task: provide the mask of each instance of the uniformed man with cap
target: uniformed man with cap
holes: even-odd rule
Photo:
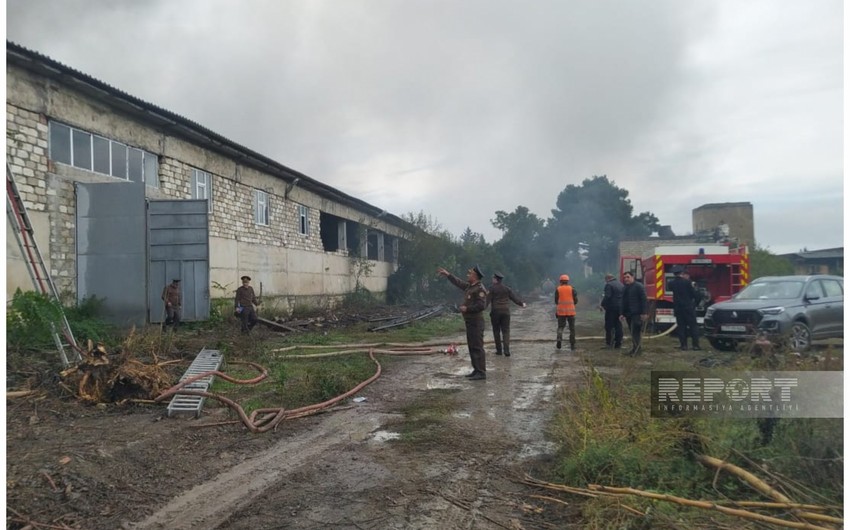
[[[501,355],[510,356],[510,301],[522,307],[528,306],[509,287],[503,284],[504,276],[498,272],[494,272],[492,279],[491,287],[488,294],[488,302],[490,306],[490,315],[495,345],[495,355]]]
[[[257,323],[258,319],[254,305],[260,305],[261,303],[256,296],[252,286],[250,285],[251,279],[248,275],[241,276],[242,285],[236,290],[235,303],[235,310],[241,321],[241,329],[242,333],[249,333]]]
[[[445,277],[453,284],[464,291],[464,301],[460,308],[465,324],[467,336],[467,342],[473,371],[466,376],[471,380],[486,380],[486,367],[484,347],[484,321],[483,314],[487,304],[487,292],[481,282],[484,275],[476,264],[467,271],[467,281],[462,280],[449,273],[446,269],[441,267],[437,269],[437,273]]]
[[[171,324],[175,330],[181,321],[182,303],[182,294],[180,288],[180,278],[173,278],[171,283],[164,287],[161,298],[164,303],[165,317],[163,328]]]
[[[674,313],[681,350],[688,350],[688,337],[692,339],[693,350],[700,350],[699,341],[699,330],[696,315],[696,307],[702,297],[688,277],[687,271],[681,265],[675,265],[671,270],[676,277],[668,283],[668,288],[672,293]]]

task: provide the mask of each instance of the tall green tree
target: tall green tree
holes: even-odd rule
[[[598,270],[616,268],[619,243],[621,239],[629,237],[648,237],[660,227],[657,217],[649,211],[634,215],[628,191],[615,185],[606,175],[585,179],[580,186],[570,184],[557,196],[556,209],[551,210],[553,217],[546,221],[545,239],[550,246],[549,258],[554,266],[571,255],[586,253],[588,264]],[[582,247],[586,245],[586,252]]]
[[[497,268],[503,266],[501,258],[481,234],[473,232],[468,227],[457,240],[428,215],[421,212],[417,214],[409,213],[401,217],[416,228],[409,239],[400,240],[398,269],[388,278],[387,298],[390,303],[422,302],[427,303],[443,302],[454,303],[458,297],[457,289],[444,279],[437,276],[436,269],[441,266],[462,278],[466,277],[466,271],[472,266],[478,263],[487,275]],[[489,285],[489,279],[485,277],[485,283]]]
[[[460,238],[460,243],[463,250],[462,258],[468,260],[461,264],[464,272],[472,265],[478,265],[485,274],[483,281],[485,286],[489,286],[491,275],[495,270],[505,270],[505,263],[502,255],[490,244],[486,240],[482,234],[473,232],[468,227]]]
[[[542,280],[544,271],[543,262],[543,255],[540,238],[545,226],[545,222],[529,211],[527,207],[519,206],[511,213],[499,210],[495,212],[496,218],[491,221],[492,225],[502,232],[502,236],[493,246],[496,253],[500,255],[505,264],[502,271],[509,279],[509,283],[521,291],[527,292],[538,286]]]
[[[449,290],[436,274],[436,267],[443,266],[451,270],[456,268],[463,250],[453,239],[452,235],[430,216],[421,211],[417,213],[410,213],[400,216],[414,227],[409,239],[400,239],[399,248],[398,269],[388,278],[387,297],[389,303],[429,303],[447,299]]]

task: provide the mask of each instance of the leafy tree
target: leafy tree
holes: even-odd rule
[[[502,262],[481,234],[473,233],[469,227],[457,241],[435,221],[429,216],[421,212],[417,214],[408,213],[402,217],[416,228],[409,240],[402,239],[399,243],[399,267],[388,279],[387,299],[391,303],[416,302],[432,303],[454,301],[457,297],[456,288],[436,275],[436,269],[441,266],[464,278],[465,272],[472,264],[481,263],[483,267],[489,267]]]
[[[485,286],[489,286],[492,273],[497,270],[505,271],[505,263],[502,255],[491,244],[487,243],[482,234],[472,232],[468,227],[460,238],[462,253],[457,257],[461,260],[459,264],[462,270],[452,271],[456,274],[464,272],[473,265],[479,265],[486,277],[482,279]]]
[[[519,206],[512,213],[497,210],[495,219],[491,220],[492,225],[503,233],[501,239],[493,245],[495,251],[501,257],[505,264],[502,272],[511,278],[510,283],[520,291],[529,291],[536,287],[542,281],[544,272],[543,261],[543,254],[540,239],[546,224],[534,214],[530,213],[527,207]]]
[[[388,303],[421,302],[431,302],[441,294],[429,288],[437,283],[435,273],[439,263],[447,263],[447,267],[454,263],[452,256],[456,251],[451,248],[457,246],[452,242],[451,235],[429,216],[420,211],[418,214],[410,213],[403,215],[403,219],[411,223],[415,228],[409,239],[400,239],[399,244],[399,254],[398,269],[388,278],[387,295]]]
[[[750,280],[765,276],[775,276],[790,275],[794,273],[793,265],[786,259],[772,253],[766,248],[756,245],[754,249],[750,252]]]
[[[552,210],[553,217],[546,221],[545,239],[551,249],[547,258],[554,261],[549,265],[557,267],[570,252],[580,252],[580,244],[587,244],[587,262],[596,269],[615,269],[620,239],[627,237],[647,237],[660,226],[657,217],[648,211],[633,216],[633,207],[628,197],[629,192],[617,186],[604,175],[583,180],[581,186],[569,185],[557,196],[556,209]]]

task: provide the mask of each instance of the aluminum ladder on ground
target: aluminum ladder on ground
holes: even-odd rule
[[[60,298],[34,237],[34,231],[25,207],[15,182],[11,167],[7,161],[6,167],[7,179],[7,216],[12,224],[12,228],[36,291],[48,296],[56,305],[59,311],[58,322],[50,321],[51,332],[64,367],[81,361],[80,352],[62,307]],[[70,360],[65,348],[70,348]]]
[[[205,372],[217,370],[223,361],[223,357],[219,350],[211,350],[203,348],[180,379],[181,382]],[[206,397],[194,395],[182,395],[178,393],[172,399],[167,408],[167,416],[171,417],[174,413],[193,413],[197,419],[200,415]],[[187,385],[182,389],[196,391],[207,392],[212,385],[215,376],[210,374]]]

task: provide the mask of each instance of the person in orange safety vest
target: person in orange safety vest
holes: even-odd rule
[[[558,324],[557,331],[556,348],[560,349],[562,345],[562,339],[563,331],[567,323],[569,323],[570,336],[569,338],[571,351],[575,351],[575,326],[576,306],[578,303],[578,296],[576,291],[569,283],[569,276],[566,274],[562,274],[559,279],[559,285],[556,289],[555,293],[556,315]]]

